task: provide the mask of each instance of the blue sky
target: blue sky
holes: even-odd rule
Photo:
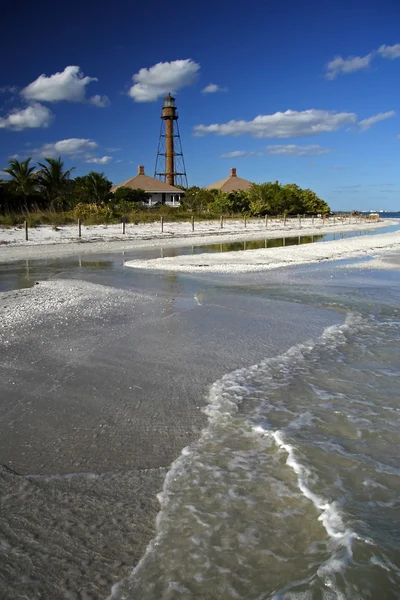
[[[102,171],[116,184],[136,174],[139,163],[145,165],[146,173],[153,176],[158,140],[162,99],[170,91],[175,93],[180,117],[179,123],[189,185],[208,185],[228,175],[230,167],[236,167],[239,175],[254,182],[278,181],[312,188],[335,209],[400,210],[400,119],[399,95],[400,53],[400,3],[396,0],[365,1],[288,0],[284,3],[265,0],[251,0],[239,4],[232,1],[172,2],[125,3],[118,0],[96,5],[82,0],[56,4],[44,0],[39,4],[23,2],[18,11],[10,3],[3,8],[2,19],[0,87],[0,170],[12,156],[40,159],[47,155],[62,156],[68,168],[74,165],[77,176],[93,169]]]

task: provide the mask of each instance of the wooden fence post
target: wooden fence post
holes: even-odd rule
[[[24,222],[25,234],[25,240],[28,241],[28,222],[26,221]]]
[[[299,213],[298,217],[299,223],[299,228],[301,228],[301,216]]]
[[[268,215],[265,215],[265,226],[267,229],[268,225]]]
[[[126,220],[124,216],[122,219],[122,234],[125,234]]]
[[[220,228],[223,229],[223,216],[221,216],[220,221]]]
[[[245,215],[244,218],[244,227],[247,228],[247,219]]]
[[[81,238],[81,219],[78,219],[78,237]]]
[[[192,215],[191,220],[192,231],[194,231],[194,215],[193,217]]]
[[[164,218],[162,215],[160,221],[161,233],[163,233],[164,222]]]

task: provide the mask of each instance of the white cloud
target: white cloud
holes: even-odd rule
[[[368,68],[372,60],[375,56],[380,55],[382,58],[392,60],[400,57],[400,42],[391,46],[386,45],[382,45],[375,51],[373,51],[364,56],[352,56],[345,58],[338,56],[329,62],[327,63],[325,77],[331,80],[342,74],[346,74],[353,73],[359,70]]]
[[[380,46],[380,47],[377,52],[384,58],[390,59],[392,60],[398,58],[400,58],[400,43],[398,43],[391,46],[384,45]]]
[[[228,153],[220,155],[220,158],[224,158],[228,159],[231,158],[236,158],[246,156],[247,152],[245,151],[233,151]]]
[[[27,128],[45,128],[49,126],[54,117],[53,113],[46,107],[38,103],[35,103],[22,110],[15,109],[9,113],[7,117],[3,118],[0,117],[0,128],[5,128],[20,131]]]
[[[395,111],[390,111],[383,113],[379,113],[373,116],[366,119],[362,120],[358,123],[361,129],[366,130],[370,128],[374,124],[392,117],[396,116],[396,115]]]
[[[4,179],[9,178],[10,178],[10,175],[7,173],[3,171],[0,171],[0,178]]]
[[[105,148],[107,152],[116,152],[121,150],[121,148],[108,147],[110,148]]]
[[[343,74],[347,74],[355,72],[359,70],[368,68],[373,57],[373,53],[369,53],[368,55],[362,57],[358,56],[353,57],[349,57],[345,59],[339,56],[327,63],[326,68],[326,78],[331,80],[335,79],[338,75]]]
[[[95,157],[89,158],[85,161],[86,163],[103,164],[108,164],[112,159],[112,157],[110,156],[105,156],[101,157]]]
[[[268,155],[302,156],[306,157],[323,155],[330,152],[332,150],[325,148],[323,148],[318,145],[299,146],[294,144],[289,144],[285,145],[273,145],[267,146]]]
[[[15,86],[3,86],[1,87],[0,88],[0,93],[8,93],[12,94],[17,92],[18,90],[19,89]]]
[[[175,94],[176,91],[193,83],[200,68],[199,64],[190,59],[167,62],[161,62],[149,68],[142,68],[133,77],[134,84],[129,91],[129,95],[137,102],[149,102],[154,101],[170,92]]]
[[[106,107],[110,105],[110,101],[108,97],[105,95],[106,96],[95,95],[89,99],[89,103],[90,103],[98,107]]]
[[[209,93],[226,92],[228,88],[219,86],[218,84],[210,83],[201,91],[204,93]]]
[[[295,137],[307,135],[316,135],[322,133],[331,132],[356,123],[358,116],[354,113],[335,113],[323,110],[309,109],[311,110],[299,111],[288,110],[284,112],[279,112],[269,115],[260,115],[251,121],[242,121],[233,120],[223,124],[201,125],[195,126],[194,131],[195,136],[203,136],[212,133],[223,136],[228,135],[236,136],[248,134],[256,138],[280,138]]]
[[[246,156],[263,156],[263,152],[247,151],[233,151],[228,153],[220,155],[220,158],[228,159],[231,158],[238,158]]]
[[[92,82],[96,82],[98,78],[84,77],[79,66],[67,66],[63,72],[58,72],[48,77],[43,74],[21,91],[21,95],[27,100],[35,100],[51,102],[56,102],[65,100],[73,102],[84,102],[85,98],[86,86]]]
[[[92,140],[83,138],[69,138],[52,143],[48,143],[39,148],[34,151],[34,155],[44,157],[67,155],[77,155],[94,149],[98,147],[97,143]]]

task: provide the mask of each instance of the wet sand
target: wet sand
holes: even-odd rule
[[[159,491],[169,466],[185,446],[196,440],[205,424],[204,407],[210,385],[225,373],[278,354],[298,342],[320,334],[327,325],[342,322],[341,313],[268,299],[265,280],[255,287],[165,274],[160,276],[156,290],[153,281],[151,294],[69,280],[41,282],[32,289],[1,293],[0,308],[3,316],[1,334],[3,362],[0,389],[0,461],[5,467],[0,474],[2,505],[0,531],[4,542],[0,549],[0,585],[6,598],[106,598],[113,583],[129,575],[154,533],[155,517],[159,509],[155,494]]]

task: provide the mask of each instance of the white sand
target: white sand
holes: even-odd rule
[[[275,248],[211,254],[210,253],[153,259],[144,261],[138,260],[127,261],[124,266],[141,269],[169,270],[187,272],[240,273],[247,272],[262,271],[295,265],[352,258],[357,258],[367,256],[378,257],[386,253],[400,250],[400,230],[399,232],[368,236],[356,237],[325,242]]]
[[[77,317],[91,317],[102,318],[109,308],[123,310],[125,306],[132,308],[139,302],[144,300],[148,303],[153,301],[153,296],[129,291],[120,292],[120,290],[105,286],[77,280],[55,280],[51,281],[40,281],[38,285],[25,289],[5,292],[0,294],[0,310],[1,314],[0,327],[0,344],[7,346],[14,341],[29,333],[34,326],[48,323],[48,316],[57,317],[61,326],[68,327],[68,319],[73,320]]]
[[[163,233],[160,232],[160,222],[138,225],[128,224],[124,236],[120,225],[82,227],[82,239],[78,238],[78,226],[61,226],[55,230],[48,225],[29,229],[29,240],[25,242],[25,232],[22,227],[0,228],[0,262],[7,262],[24,259],[36,259],[88,253],[130,250],[137,248],[179,246],[187,244],[188,239],[193,244],[216,243],[247,239],[274,238],[293,235],[306,235],[380,228],[388,225],[393,221],[386,219],[376,223],[369,223],[353,217],[351,220],[327,219],[325,223],[320,219],[301,219],[301,229],[297,218],[288,220],[286,225],[280,220],[269,220],[266,228],[264,219],[249,219],[245,229],[243,220],[225,221],[222,230],[218,221],[209,221],[195,222],[194,233],[190,222],[165,223]]]

